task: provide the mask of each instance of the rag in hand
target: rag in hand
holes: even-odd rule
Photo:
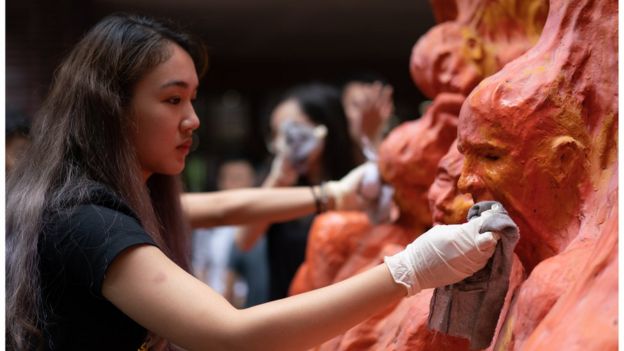
[[[435,289],[431,302],[428,324],[430,329],[437,330],[450,335],[466,338],[470,341],[470,348],[474,350],[487,348],[491,343],[508,288],[514,248],[520,238],[518,228],[508,215],[500,203],[493,201],[476,203],[469,211],[468,220],[478,217],[486,210],[492,210],[491,215],[483,221],[479,232],[495,232],[501,236],[493,255],[484,268],[460,282],[450,285]]]

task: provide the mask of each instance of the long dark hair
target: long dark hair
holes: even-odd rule
[[[325,141],[325,147],[322,156],[323,169],[325,180],[338,179],[345,175],[356,166],[356,147],[349,135],[348,123],[342,103],[341,94],[336,87],[323,83],[315,82],[296,86],[289,90],[280,101],[284,101],[292,99],[298,103],[303,113],[307,115],[315,124],[321,124],[326,126],[328,131]]]
[[[187,51],[193,59],[199,75],[203,75],[207,67],[207,55],[204,47],[192,37],[177,30],[170,24],[144,17],[124,14],[116,14],[105,18],[89,31],[73,49],[55,72],[55,78],[47,97],[35,118],[31,132],[32,144],[26,157],[22,159],[7,181],[6,246],[6,331],[7,349],[31,349],[41,344],[41,329],[45,324],[42,309],[38,251],[38,244],[42,230],[44,213],[55,213],[65,206],[68,198],[77,203],[88,196],[90,184],[95,182],[103,184],[125,201],[139,217],[144,228],[167,255],[184,268],[188,270],[187,228],[182,215],[179,200],[180,185],[178,177],[154,174],[145,185],[142,179],[129,131],[134,127],[129,108],[134,86],[146,74],[171,56],[170,44],[175,43]]]

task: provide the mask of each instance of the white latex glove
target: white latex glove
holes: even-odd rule
[[[364,205],[363,209],[367,214],[371,223],[376,224],[391,221],[391,212],[396,206],[393,201],[394,189],[389,185],[383,183],[378,167],[366,167],[364,173],[360,186],[358,189],[358,193],[363,199]]]
[[[366,174],[372,173],[371,169],[376,169],[376,164],[372,162],[367,162],[351,170],[348,174],[338,181],[331,181],[324,184],[329,196],[334,199],[334,209],[339,211],[360,210],[364,208],[366,201],[370,201],[367,197],[375,197],[379,196],[381,185],[374,182],[369,181],[369,184],[364,185],[364,181]],[[364,192],[368,196],[363,196]]]
[[[406,286],[409,297],[423,289],[432,288],[448,285],[462,280],[476,272],[485,266],[488,260],[494,252],[499,235],[489,232],[479,233],[482,221],[490,214],[486,210],[481,216],[461,225],[437,225],[419,237],[402,251],[393,256],[386,256],[384,260],[396,283]]]

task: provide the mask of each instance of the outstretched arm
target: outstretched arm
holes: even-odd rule
[[[385,264],[331,286],[243,310],[236,310],[221,296],[180,268],[154,246],[141,245],[130,248],[117,257],[109,267],[102,288],[103,295],[128,316],[149,330],[189,350],[302,350],[317,345],[344,331],[408,294],[413,294],[423,289],[454,283],[481,269],[494,251],[497,238],[491,233],[479,234],[481,218],[462,225],[437,226],[421,236],[397,255],[387,258]]]
[[[231,190],[208,193],[191,193],[183,194],[181,198],[183,208],[193,227],[208,227],[220,225],[247,225],[240,228],[237,234],[237,244],[243,250],[249,250],[266,230],[269,224],[282,221],[291,220],[314,212],[317,208],[317,202],[322,201],[324,209],[347,210],[354,210],[363,209],[369,199],[364,200],[360,193],[362,189],[371,187],[363,185],[365,172],[377,166],[371,163],[367,163],[356,168],[340,180],[327,182],[323,186],[305,187],[269,187]],[[379,188],[381,181],[377,176],[372,182]]]
[[[130,249],[115,260],[108,272],[103,287],[103,295],[135,321],[157,334],[186,349],[193,350],[209,349],[214,350],[303,350],[319,344],[344,331],[405,295],[406,290],[394,282],[386,266],[382,265],[338,284],[307,293],[241,310],[235,309],[221,296],[174,264],[158,248],[151,246],[139,246]]]
[[[312,190],[308,187],[291,187],[287,188],[256,188],[229,190],[204,193],[186,193],[181,196],[182,206],[190,221],[193,228],[224,225],[235,225],[252,223],[260,221],[266,221],[273,222],[287,220],[303,216],[313,212],[316,208]]]

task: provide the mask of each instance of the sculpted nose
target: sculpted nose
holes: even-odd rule
[[[461,193],[466,193],[471,194],[474,198],[478,198],[480,194],[484,192],[485,188],[483,182],[479,176],[474,171],[470,166],[470,162],[465,162],[462,172],[459,179],[457,184],[458,188]]]

